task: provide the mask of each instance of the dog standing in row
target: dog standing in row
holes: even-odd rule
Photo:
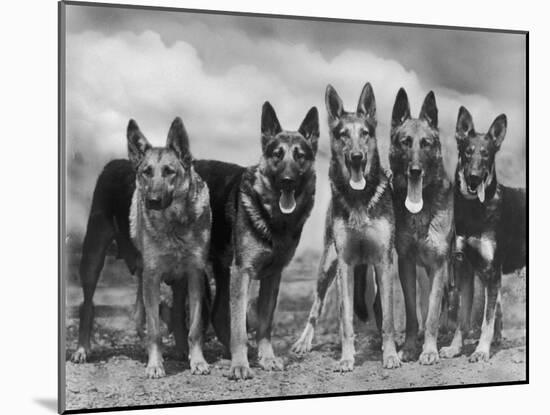
[[[326,99],[331,149],[331,157],[329,174],[332,196],[326,216],[324,247],[320,265],[315,297],[305,329],[292,350],[300,354],[310,351],[315,327],[321,312],[327,289],[336,277],[339,301],[342,354],[338,370],[344,372],[353,370],[355,354],[353,320],[354,314],[354,280],[362,287],[366,278],[366,269],[370,264],[374,267],[378,289],[377,298],[381,298],[383,366],[387,368],[399,367],[401,363],[396,350],[394,338],[393,303],[393,279],[390,268],[393,261],[394,219],[391,192],[389,179],[381,168],[376,137],[376,105],[372,86],[368,82],[363,89],[355,112],[346,112],[341,99],[331,84],[326,89]]]
[[[190,322],[188,339],[190,365],[192,374],[209,374],[209,367],[202,353],[202,301],[204,294],[204,273],[206,268],[210,242],[211,218],[208,186],[194,170],[187,134],[180,118],[176,118],[169,129],[166,148],[152,147],[133,119],[129,121],[127,133],[129,157],[136,170],[136,186],[130,210],[130,235],[136,247],[141,253],[143,260],[143,299],[145,307],[148,350],[148,362],[146,370],[148,377],[157,378],[165,375],[161,350],[161,339],[159,314],[161,281],[172,286],[174,315],[177,319],[172,322],[177,348],[185,341],[184,316],[185,293],[188,292],[189,318]]]
[[[416,305],[416,265],[424,267],[429,278],[431,287],[429,297],[428,313],[426,317],[423,349],[419,357],[420,364],[435,364],[439,359],[437,340],[441,303],[445,285],[448,278],[448,270],[453,231],[453,195],[452,186],[444,170],[438,127],[438,112],[433,92],[428,93],[424,101],[418,118],[411,118],[409,101],[405,91],[402,87],[398,92],[393,109],[391,125],[390,165],[393,175],[393,195],[396,226],[396,238],[395,245],[398,256],[398,271],[404,295],[406,314],[406,338],[400,353],[401,360],[406,361],[416,360],[418,356],[416,344],[418,329]]]
[[[311,108],[297,131],[283,130],[272,106],[267,101],[262,108],[261,129],[262,155],[259,164],[248,168],[235,187],[235,203],[229,206],[229,215],[231,219],[234,261],[230,278],[230,295],[226,298],[230,303],[230,346],[232,362],[229,375],[230,379],[246,379],[253,376],[247,357],[247,339],[246,322],[249,282],[259,280],[260,286],[256,312],[258,317],[257,338],[259,365],[265,370],[283,370],[283,361],[275,356],[271,342],[271,330],[278,294],[282,271],[292,258],[298,245],[303,227],[313,207],[315,188],[315,173],[314,166],[319,134],[318,112],[315,107]],[[214,320],[223,320],[223,316],[213,315]],[[226,309],[222,304],[217,313]]]
[[[470,362],[487,361],[490,356],[490,347],[493,340],[495,328],[495,318],[500,301],[501,275],[524,267],[526,262],[526,197],[524,189],[509,188],[498,183],[495,166],[495,159],[505,137],[507,126],[507,118],[503,113],[495,119],[487,133],[479,133],[475,131],[472,116],[466,108],[460,107],[456,127],[456,138],[459,156],[456,171],[454,192],[456,239],[455,268],[456,278],[459,284],[459,323],[450,346],[441,349],[441,356],[449,358],[459,355],[462,351],[463,337],[469,332],[474,286],[474,275],[478,276],[484,287],[485,295],[485,305],[479,342],[474,352],[469,358]]]

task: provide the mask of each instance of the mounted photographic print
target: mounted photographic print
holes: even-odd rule
[[[528,383],[527,285],[528,32],[222,12],[62,1],[59,5],[60,229],[59,412],[177,406],[521,383]]]

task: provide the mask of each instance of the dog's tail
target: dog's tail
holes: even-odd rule
[[[361,321],[366,322],[368,319],[368,311],[366,301],[367,279],[367,265],[360,265],[355,267],[354,272],[354,310],[356,315]]]

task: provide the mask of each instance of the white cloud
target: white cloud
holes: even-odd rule
[[[227,42],[232,54],[243,56],[242,63],[221,65],[214,71],[207,71],[200,56],[208,56],[208,51],[198,50],[182,40],[167,46],[156,32],[148,31],[139,34],[124,32],[108,35],[90,31],[67,36],[67,145],[69,157],[80,153],[87,162],[82,179],[69,180],[70,191],[69,227],[79,232],[83,230],[95,179],[103,164],[112,157],[126,157],[125,129],[129,118],[135,118],[150,141],[156,145],[163,145],[170,122],[177,115],[182,117],[190,135],[192,151],[197,158],[211,158],[246,164],[256,163],[260,155],[259,133],[261,105],[267,99],[273,104],[284,128],[296,129],[310,107],[316,104],[321,114],[321,148],[327,150],[328,144],[325,121],[324,92],[327,83],[333,84],[343,99],[347,109],[354,110],[362,86],[367,80],[373,85],[377,101],[379,122],[378,135],[384,164],[387,158],[389,123],[393,104],[398,87],[404,86],[409,94],[413,114],[418,114],[423,98],[430,89],[434,89],[440,112],[440,129],[450,171],[454,169],[455,145],[452,137],[459,105],[465,105],[473,115],[477,130],[486,130],[498,113],[505,112],[510,120],[507,140],[500,157],[514,163],[499,163],[501,176],[517,185],[525,182],[525,126],[524,103],[494,103],[479,95],[464,95],[432,85],[422,85],[416,73],[406,70],[398,61],[382,59],[370,53],[346,50],[331,60],[302,44],[288,44],[273,40],[254,40],[236,32],[217,33],[201,25],[196,34],[205,37],[204,43]],[[324,210],[328,202],[327,160],[318,160],[318,186],[316,207],[304,233],[303,247],[317,247],[322,236]]]

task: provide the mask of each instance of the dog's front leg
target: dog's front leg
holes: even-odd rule
[[[490,347],[493,339],[495,323],[495,318],[497,303],[500,303],[500,276],[493,269],[493,274],[487,279],[485,291],[485,308],[480,339],[478,344],[474,352],[469,358],[469,362],[488,361],[490,357]]]
[[[283,363],[282,359],[276,357],[274,353],[271,341],[271,335],[274,312],[276,306],[281,276],[280,271],[261,280],[260,285],[259,300],[257,305],[258,309],[258,314],[259,324],[257,332],[258,353],[259,365],[265,370],[283,370]]]
[[[429,365],[439,362],[439,355],[437,345],[437,340],[442,299],[447,269],[447,262],[442,260],[442,263],[437,265],[432,269],[427,269],[431,284],[431,288],[429,298],[428,314],[426,319],[425,328],[425,333],[423,349],[419,359],[420,364]]]
[[[390,267],[386,260],[375,265],[375,269],[378,287],[379,287],[382,306],[382,334],[383,368],[396,368],[401,366],[401,361],[398,356],[395,344],[394,335],[393,302],[393,278],[390,272]]]
[[[474,278],[473,271],[470,264],[466,262],[461,262],[455,265],[455,272],[458,278],[459,288],[459,321],[452,341],[449,346],[441,348],[440,352],[440,356],[444,358],[451,358],[457,356],[461,353],[463,344],[463,339],[467,334],[470,329],[471,314],[472,306],[474,283]]]
[[[248,288],[250,276],[247,270],[241,269],[236,269],[231,273],[230,288],[230,307],[231,329],[230,338],[231,360],[231,366],[228,378],[233,380],[248,379],[253,378],[253,373],[249,366],[247,354],[246,314],[248,303]]]
[[[165,376],[161,347],[160,321],[159,316],[160,292],[160,275],[145,268],[143,275],[143,296],[146,313],[147,339],[148,349],[148,363],[146,369],[147,378],[159,378]]]
[[[398,261],[398,266],[399,276],[403,292],[405,305],[406,317],[406,334],[405,341],[399,353],[400,359],[405,362],[409,361],[413,361],[417,359],[418,353],[416,344],[419,326],[418,325],[416,302],[416,263],[414,258],[409,255],[403,254],[399,254]]]
[[[193,269],[188,274],[188,297],[190,321],[190,325],[188,338],[189,350],[190,368],[192,374],[208,374],[210,371],[209,366],[204,358],[202,349],[203,339],[203,318],[202,313],[203,301],[205,293],[205,289],[204,280],[205,276],[201,270],[197,269]]]
[[[342,355],[339,363],[335,370],[342,372],[348,372],[353,370],[354,366],[354,357],[355,353],[354,340],[353,315],[354,279],[354,267],[346,263],[343,258],[338,258],[338,265],[337,285],[340,304],[340,328]]]

